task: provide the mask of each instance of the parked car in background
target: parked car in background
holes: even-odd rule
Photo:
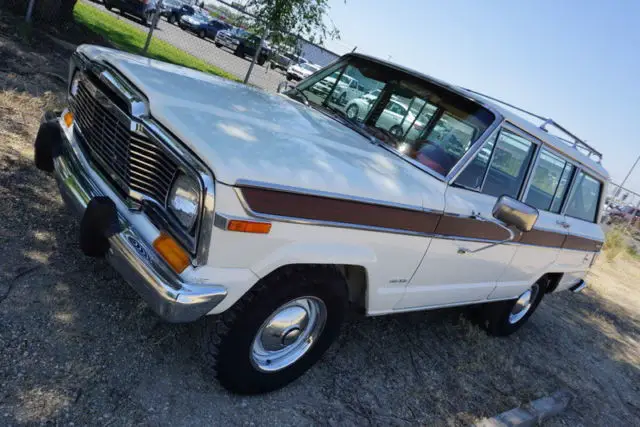
[[[625,207],[614,208],[608,211],[608,223],[617,222],[623,222],[630,223],[634,226],[640,219],[640,209],[632,206],[623,206]]]
[[[104,6],[107,10],[118,9],[121,15],[129,14],[139,18],[142,24],[149,27],[153,21],[153,17],[156,10],[157,2],[156,0],[103,0]]]
[[[272,68],[277,69],[281,69],[285,71],[292,65],[299,64],[308,63],[309,61],[302,57],[298,55],[291,53],[285,53],[273,51],[271,60]]]
[[[239,28],[231,28],[233,29],[219,31],[215,37],[214,42],[217,47],[225,47],[231,49],[235,55],[243,58],[247,56],[252,57],[255,55],[257,49],[260,44],[260,37]],[[271,53],[270,49],[266,43],[262,47],[257,62],[260,65],[264,65]]]
[[[193,32],[201,38],[209,38],[214,39],[218,32],[222,30],[227,30],[231,28],[231,25],[217,19],[211,19],[211,16],[205,16],[201,14],[194,14],[192,15],[183,15],[180,19],[180,27],[185,30]]]
[[[184,4],[175,4],[166,10],[163,10],[162,14],[170,24],[178,24],[181,17],[189,15],[193,15],[197,10],[192,6]]]
[[[287,80],[301,80],[309,76],[320,69],[322,68],[317,65],[309,63],[293,64],[287,68],[286,75]]]
[[[477,324],[493,336],[507,336],[521,329],[547,295],[566,290],[578,292],[586,287],[585,277],[603,244],[604,234],[598,223],[609,178],[598,152],[579,139],[567,141],[478,94],[409,69],[358,53],[349,53],[286,92],[275,94],[186,68],[98,46],[81,45],[71,57],[66,109],[45,113],[35,141],[34,162],[39,169],[53,174],[64,201],[77,218],[79,247],[87,256],[105,258],[162,319],[171,322],[198,322],[198,339],[204,360],[224,387],[236,393],[255,394],[278,389],[300,377],[321,358],[338,336],[350,306],[372,316],[473,304]],[[381,89],[368,115],[352,120],[327,96],[339,85],[334,73],[360,76],[366,87]],[[400,105],[424,125],[421,132],[392,135],[381,121],[388,104]],[[522,352],[522,340],[511,340],[512,352]],[[329,91],[313,89],[321,83],[330,86]],[[71,291],[64,298],[80,297]]]
[[[362,96],[366,90],[355,78],[343,73],[338,81],[339,73],[336,72],[321,81],[310,90],[320,96],[327,95],[331,92],[331,100],[336,102],[340,105],[344,106],[350,100]]]
[[[409,111],[409,105],[398,100],[391,98],[382,111],[376,123],[376,126],[391,133],[395,136],[401,136],[410,128],[416,135],[423,131],[426,122],[416,117],[416,111]],[[345,109],[346,115],[349,119],[363,121],[380,93],[380,90],[375,90],[359,98],[352,100]],[[436,110],[432,108],[426,113],[430,115]]]

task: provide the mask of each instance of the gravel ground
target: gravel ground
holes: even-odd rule
[[[461,311],[450,310],[373,318],[351,315],[340,338],[317,366],[296,383],[271,394],[247,398],[229,394],[203,372],[192,338],[193,326],[163,324],[104,261],[83,257],[77,245],[77,222],[65,210],[52,178],[34,168],[32,145],[42,110],[62,103],[68,53],[35,36],[30,45],[18,41],[10,16],[0,14],[0,248],[0,425],[357,425],[465,425],[565,388],[575,395],[569,410],[548,425],[640,425],[640,265],[624,257],[598,265],[590,279],[593,287],[578,296],[566,293],[548,296],[532,319],[517,335],[504,339],[490,338],[469,322]]]

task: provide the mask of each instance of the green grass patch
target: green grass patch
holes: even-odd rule
[[[74,17],[77,22],[110,41],[116,48],[136,54],[141,54],[147,37],[147,32],[143,31],[124,21],[79,1],[74,8]],[[240,81],[237,77],[205,62],[162,40],[153,38],[150,44],[147,57],[187,67],[226,78],[231,80]]]

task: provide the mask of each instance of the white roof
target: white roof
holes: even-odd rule
[[[594,160],[588,155],[584,153],[571,142],[549,133],[539,126],[515,113],[511,109],[505,108],[500,102],[495,102],[480,94],[474,91],[462,88],[432,77],[420,72],[377,58],[371,56],[358,53],[351,53],[343,56],[346,57],[358,57],[374,61],[435,83],[474,101],[501,115],[505,119],[543,142],[581,165],[589,172],[596,175],[605,181],[609,180],[609,174],[599,161]],[[594,153],[598,153],[581,140],[579,145],[589,147]],[[539,117],[532,113],[527,113],[528,115]]]

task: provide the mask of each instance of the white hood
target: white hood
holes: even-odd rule
[[[368,139],[319,112],[281,95],[270,94],[259,89],[188,69],[113,50],[82,45],[81,51],[93,59],[106,62],[115,67],[149,98],[151,115],[175,135],[209,165],[218,181],[232,186],[240,179],[366,198],[421,207],[425,198],[442,197],[440,186],[427,185],[436,180],[388,151],[371,143]]]

